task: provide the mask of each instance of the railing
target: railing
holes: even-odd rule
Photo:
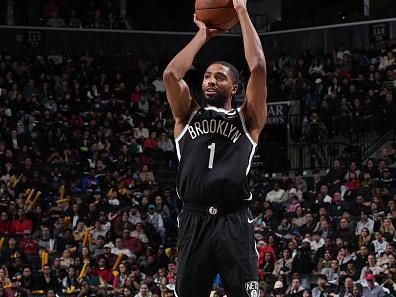
[[[358,147],[352,146],[345,143],[339,143],[325,142],[313,143],[301,142],[299,143],[291,144],[288,146],[289,170],[297,170],[302,171],[306,169],[319,169],[330,168],[334,160],[338,158],[345,162],[356,161],[361,160],[360,151]]]
[[[135,54],[158,58],[162,54],[171,55],[177,52],[191,39],[195,32],[175,32],[153,31],[122,30],[58,28],[25,26],[0,26],[0,46],[6,46],[12,53],[19,54],[29,52],[29,54],[58,52],[62,53],[71,47],[75,53],[83,53],[88,48],[94,53],[102,50],[106,53],[119,53],[131,51]],[[340,43],[345,43],[348,48],[356,48],[361,43],[370,44],[370,24],[386,24],[389,29],[389,39],[395,38],[396,28],[396,18],[384,19],[324,26],[267,32],[260,32],[259,34],[264,46],[266,55],[270,57],[277,57],[282,50],[293,56],[298,56],[305,50],[315,51],[319,48],[329,51]],[[245,63],[243,55],[236,55],[236,49],[243,54],[241,35],[229,33],[214,39],[199,53],[198,60],[207,61],[226,59],[232,62]],[[32,43],[36,44],[38,38],[40,38],[39,48],[32,47]],[[236,28],[231,32],[239,32]],[[256,19],[262,17],[258,15]]]
[[[396,122],[393,115],[381,108],[375,110],[345,111],[332,112],[334,113],[322,123],[327,131],[321,131],[317,130],[313,133],[308,132],[311,124],[299,114],[293,114],[289,116],[290,137],[292,141],[288,146],[288,151],[289,165],[291,170],[313,168],[329,168],[336,157],[346,162],[355,161],[360,163],[366,159],[383,145],[387,140],[395,140],[396,132]]]

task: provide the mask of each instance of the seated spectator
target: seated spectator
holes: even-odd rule
[[[323,296],[326,297],[328,296],[328,292],[326,288],[327,284],[327,278],[325,275],[321,274],[318,275],[317,283],[317,287],[314,287],[312,290],[312,297],[319,297]]]
[[[266,200],[267,201],[271,203],[275,203],[279,204],[284,202],[287,200],[287,196],[285,191],[283,189],[279,188],[279,183],[275,182],[271,191],[267,193]]]
[[[141,284],[139,288],[139,292],[134,296],[137,297],[151,297],[152,295],[152,293],[150,292],[148,287],[147,284],[143,284],[145,283]]]
[[[381,231],[377,231],[376,233],[375,231],[375,240],[373,240],[371,244],[371,248],[373,251],[377,256],[381,256],[385,251],[388,244],[388,242],[383,238],[382,233]]]
[[[72,9],[71,14],[69,21],[68,26],[74,28],[80,28],[82,27],[82,23],[80,19],[77,15],[77,13],[74,9],[73,11]]]
[[[321,272],[321,274],[325,275],[327,279],[329,284],[332,286],[333,290],[338,288],[339,284],[340,275],[339,264],[337,260],[333,260],[332,259],[330,268],[323,268]]]
[[[8,233],[11,229],[11,223],[12,223],[9,219],[8,213],[6,211],[2,211],[0,217],[0,235],[2,236]]]
[[[47,21],[46,25],[52,27],[65,27],[66,25],[66,24],[63,18],[59,17],[57,12],[56,11],[52,13],[50,17]]]
[[[19,248],[24,251],[24,252],[28,257],[30,260],[29,262],[33,260],[33,258],[38,251],[37,241],[36,243],[36,241],[32,239],[31,235],[32,235],[30,230],[25,230],[23,233],[23,237],[19,242]]]
[[[153,172],[150,170],[149,169],[148,165],[143,165],[141,172],[139,173],[139,177],[142,182],[145,183],[153,183],[155,182],[155,178]]]
[[[71,265],[67,269],[67,275],[63,278],[62,283],[62,289],[63,293],[68,294],[72,294],[77,292],[77,291],[80,287],[80,285],[77,278],[75,267]]]
[[[376,259],[374,255],[369,255],[367,259],[368,263],[368,265],[362,268],[360,276],[360,279],[364,279],[366,275],[366,271],[369,270],[370,270],[373,275],[379,275],[381,271],[379,265],[378,267]]]
[[[143,145],[143,149],[146,154],[152,158],[156,159],[160,158],[161,154],[161,149],[160,151],[159,145],[157,139],[157,133],[153,131],[153,132],[150,133],[150,137],[144,140]]]
[[[100,9],[96,9],[92,20],[90,24],[89,23],[89,28],[102,29],[106,28],[105,27],[105,24],[102,18],[102,13]]]
[[[136,229],[131,233],[131,236],[136,238],[142,242],[143,244],[147,244],[149,243],[149,239],[141,223],[137,223],[136,225]]]
[[[62,254],[62,255],[61,259],[60,257],[61,265],[64,269],[68,269],[69,267],[74,265],[74,258],[71,257],[70,252],[68,249],[65,249]]]
[[[23,232],[26,230],[32,231],[32,221],[28,218],[25,215],[25,211],[21,208],[19,208],[18,211],[18,216],[15,220],[11,222],[10,231],[15,234],[18,235],[23,235]]]
[[[316,253],[321,247],[323,247],[325,242],[323,238],[321,238],[320,234],[317,232],[313,232],[312,235],[311,245],[311,249]]]
[[[109,285],[113,283],[113,279],[114,277],[112,272],[108,267],[106,261],[107,260],[103,257],[100,257],[98,260],[98,266],[94,271],[95,274],[99,275],[100,283],[102,285]]]
[[[317,269],[315,270],[319,273],[326,274],[321,272],[325,269],[329,269],[331,268],[331,264],[334,258],[330,251],[331,250],[326,250],[323,256],[318,256]]]
[[[11,280],[8,274],[8,273],[7,269],[3,266],[4,267],[0,267],[0,282],[2,285],[0,287],[11,287]]]
[[[355,260],[355,265],[357,270],[360,271],[361,271],[363,267],[365,267],[368,263],[369,250],[368,245],[360,245],[359,251],[357,252],[357,256]]]
[[[357,222],[356,231],[356,235],[360,235],[361,234],[363,229],[365,229],[367,230],[369,234],[373,233],[374,227],[374,221],[369,218],[369,214],[368,210],[366,210],[361,212],[361,220]],[[367,236],[366,234],[365,236]]]
[[[366,245],[370,245],[372,241],[372,237],[369,230],[370,229],[364,228],[363,227],[358,237],[358,242],[359,246]]]
[[[396,237],[396,230],[392,222],[389,218],[384,218],[381,224],[379,231],[382,232],[382,233],[385,238],[387,242],[393,242]]]
[[[22,275],[20,280],[21,282],[21,288],[25,290],[26,292],[30,293],[34,288],[34,279],[32,275],[32,272],[31,267],[27,266],[25,266],[22,271]]]
[[[376,278],[374,274],[367,274],[365,277],[365,278],[367,282],[367,287],[364,287],[363,290],[363,296],[371,297],[372,296],[379,296],[381,297],[385,295],[384,290],[383,288],[375,283],[375,280]]]
[[[339,297],[347,297],[351,295],[349,294],[353,294],[353,290],[354,282],[352,278],[348,277],[346,277],[344,281],[344,282],[343,286],[341,286],[339,294]]]
[[[291,257],[291,253],[289,249],[288,248],[284,248],[282,254],[282,258],[281,258],[275,262],[274,266],[273,275],[283,275],[287,276],[291,275],[292,266],[292,262],[293,260]]]
[[[346,267],[345,264],[340,273],[343,277],[351,277],[354,281],[358,281],[359,279],[359,272],[356,267],[355,265],[355,261],[354,260],[350,260],[346,263]]]
[[[124,247],[123,239],[121,237],[117,237],[115,241],[115,248],[114,246],[111,250],[111,253],[118,256],[121,254],[125,255],[129,258],[135,258],[136,256],[128,249]]]
[[[292,279],[291,285],[289,287],[286,291],[286,295],[292,297],[298,297],[303,296],[304,288],[301,284],[300,280],[297,276],[293,276]]]

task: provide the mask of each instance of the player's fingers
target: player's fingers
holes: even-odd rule
[[[197,17],[195,13],[194,12],[193,19],[194,23],[197,24],[197,25],[202,23]]]

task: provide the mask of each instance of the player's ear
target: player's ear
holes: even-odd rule
[[[237,93],[239,85],[238,87],[238,84],[235,83],[232,88],[232,95],[235,95]]]

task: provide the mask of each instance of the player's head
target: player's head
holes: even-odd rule
[[[204,76],[202,84],[202,88],[206,102],[210,105],[220,108],[224,107],[229,100],[230,102],[232,98],[236,93],[238,89],[239,74],[237,69],[231,64],[227,62],[223,61],[216,61],[210,65],[206,70]]]

